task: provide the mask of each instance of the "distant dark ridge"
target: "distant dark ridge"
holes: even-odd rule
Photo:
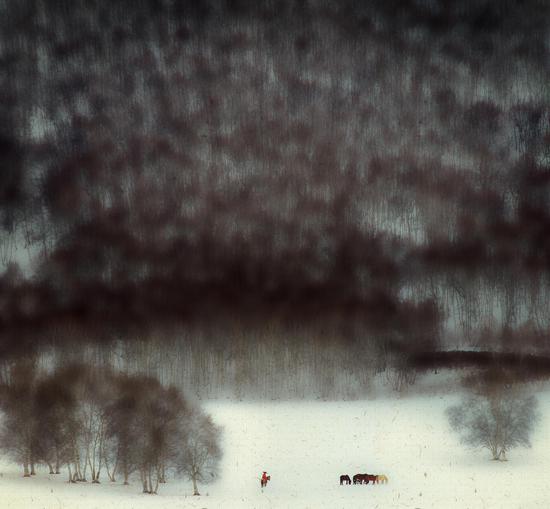
[[[497,368],[506,371],[523,379],[539,379],[550,378],[550,357],[538,355],[506,352],[474,351],[440,351],[438,352],[423,352],[411,355],[408,360],[409,366],[418,370],[425,370],[439,368],[459,369],[464,368],[475,368],[484,369]]]

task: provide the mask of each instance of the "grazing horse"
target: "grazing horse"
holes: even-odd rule
[[[355,474],[353,477],[353,484],[359,484],[368,483],[366,476],[368,474]]]
[[[388,482],[388,478],[386,475],[382,474],[376,476],[376,483],[386,483]]]
[[[349,476],[350,475],[341,475],[340,478],[340,485],[344,484],[344,483],[349,485],[350,483],[351,485],[351,480]]]
[[[364,474],[365,484],[368,484],[370,480],[374,484],[377,480],[377,475],[368,474]]]

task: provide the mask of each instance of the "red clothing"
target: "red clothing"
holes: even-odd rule
[[[267,481],[267,477],[268,477],[266,473],[264,472],[262,476],[262,481],[266,482]]]

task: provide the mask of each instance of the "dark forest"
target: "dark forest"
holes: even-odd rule
[[[387,372],[396,388],[414,382],[418,370],[505,362],[507,368],[536,364],[537,377],[550,372],[550,212],[549,3],[542,1],[498,0],[262,1],[14,1],[0,2],[0,356],[4,381],[18,360],[31,358],[46,369],[76,362],[153,375],[207,397],[225,391],[235,395],[360,397],[374,373]]]

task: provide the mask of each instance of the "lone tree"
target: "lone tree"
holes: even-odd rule
[[[521,446],[526,447],[532,446],[529,439],[539,417],[536,398],[532,395],[527,394],[525,389],[516,383],[505,380],[512,380],[503,373],[486,373],[477,377],[472,377],[466,381],[466,387],[472,392],[463,399],[459,405],[449,407],[446,412],[452,429],[461,434],[461,442],[472,447],[482,447],[490,450],[493,460],[506,460],[506,452],[515,447]]]

